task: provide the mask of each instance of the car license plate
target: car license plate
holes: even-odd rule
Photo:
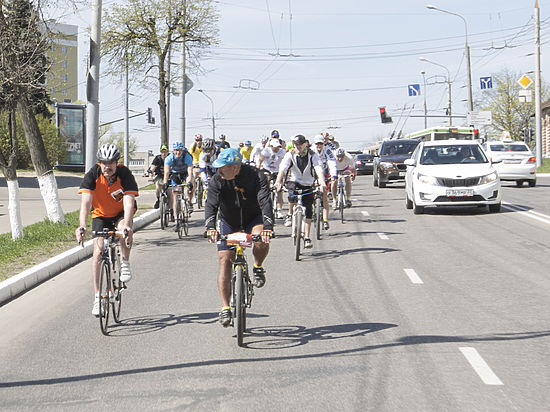
[[[475,195],[473,189],[448,189],[446,192],[447,197],[467,197]]]
[[[404,177],[406,174],[406,172],[402,172],[404,171],[400,172],[399,173],[399,177]]]
[[[503,163],[506,164],[520,164],[521,162],[521,160],[504,160]]]

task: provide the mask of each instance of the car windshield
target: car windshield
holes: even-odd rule
[[[380,156],[398,155],[411,155],[415,149],[419,142],[404,142],[394,141],[385,143],[381,149]]]
[[[421,155],[420,164],[427,165],[431,165],[467,163],[487,163],[488,161],[484,153],[478,145],[460,145],[448,144],[450,145],[428,146],[424,147]]]
[[[356,156],[357,159],[362,160],[370,160],[372,159],[372,155],[366,154],[360,154]]]
[[[528,152],[530,149],[524,144],[499,144],[497,145],[490,145],[490,150],[494,152]]]

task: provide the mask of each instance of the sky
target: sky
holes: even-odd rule
[[[191,144],[194,134],[212,137],[212,111],[216,122],[216,137],[223,133],[232,145],[247,140],[255,142],[276,128],[285,139],[300,133],[310,138],[322,131],[330,132],[347,150],[357,150],[372,142],[389,136],[392,132],[405,134],[424,128],[424,115],[424,97],[428,115],[444,116],[448,98],[446,82],[449,72],[451,81],[453,114],[467,115],[467,73],[465,55],[466,27],[471,56],[472,88],[475,101],[481,97],[480,77],[492,76],[505,69],[524,74],[534,70],[534,0],[426,0],[400,0],[380,2],[369,0],[220,0],[215,2],[219,13],[219,45],[211,49],[201,62],[204,74],[188,74],[195,86],[186,94],[186,145]],[[57,9],[59,22],[79,25],[80,82],[79,98],[85,101],[85,77],[91,13],[89,4],[75,9]],[[123,117],[124,81],[103,76],[100,81],[100,124]],[[148,125],[144,116],[130,120],[130,134],[137,139],[138,150],[159,150],[161,125]],[[154,116],[158,119],[157,93],[134,82],[131,86],[130,108],[138,113],[152,106]],[[549,19],[550,0],[543,0],[539,2],[541,26],[541,68],[543,79],[550,32]],[[182,141],[180,97],[172,97],[170,141]],[[381,106],[385,106],[394,123],[381,124],[379,112]],[[430,117],[427,122],[429,127],[447,123],[446,117]],[[409,85],[420,84],[420,96],[408,96]],[[439,8],[462,16],[466,23],[460,17],[427,8],[430,3]],[[125,130],[121,121],[112,127],[115,132]],[[104,0],[102,9],[107,10],[115,0]],[[434,63],[420,61],[418,57],[424,57]],[[466,120],[454,119],[455,126]],[[180,57],[174,56],[172,62],[177,63]],[[202,89],[211,100],[197,90]]]

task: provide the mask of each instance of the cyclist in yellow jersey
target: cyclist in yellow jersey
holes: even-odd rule
[[[250,140],[246,140],[243,147],[239,150],[243,158],[243,163],[249,164],[251,160],[251,154],[253,149],[252,144]]]
[[[196,176],[198,174],[199,168],[199,162],[200,156],[202,152],[202,142],[203,138],[202,134],[196,134],[194,143],[190,146],[189,152],[193,159],[193,168]],[[191,196],[194,198],[196,189],[196,183],[193,178],[192,185],[193,183]]]

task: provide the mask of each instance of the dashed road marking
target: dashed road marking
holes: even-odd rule
[[[459,347],[459,349],[476,372],[485,384],[490,385],[503,385],[503,383],[491,369],[475,348],[471,347]]]
[[[511,210],[529,218],[548,224],[550,224],[550,216],[537,212],[528,209],[524,207],[512,204],[506,202],[502,202],[502,206],[507,209]]]
[[[407,275],[412,283],[415,284],[423,284],[423,282],[416,272],[415,273],[414,269],[404,269],[404,271]]]
[[[366,217],[370,216],[368,211],[361,211],[361,214]]]
[[[381,240],[389,240],[389,238],[386,234],[382,232],[378,232],[377,234]]]

